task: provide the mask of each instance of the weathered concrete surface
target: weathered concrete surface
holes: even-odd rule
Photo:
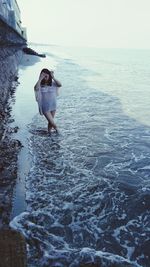
[[[17,80],[18,65],[20,60],[21,60],[22,54],[22,49],[15,46],[11,47],[7,46],[1,46],[0,44],[0,107],[1,117],[4,110],[5,110],[5,106],[8,98],[13,92],[13,88],[11,87],[14,87],[13,82]]]
[[[17,45],[24,45],[26,44],[26,40],[16,31],[8,25],[2,20],[1,15],[0,17],[0,44],[7,45],[9,44],[14,45],[12,44]]]
[[[17,159],[18,155],[21,145],[19,141],[11,139],[11,133],[18,129],[11,129],[8,123],[12,121],[11,114],[11,101],[10,101],[13,97],[17,83],[17,79],[18,65],[20,60],[22,56],[22,52],[21,48],[13,46],[13,47],[0,46],[0,228],[5,227],[9,225],[11,211],[12,205],[12,199],[13,189],[16,181],[17,175]]]

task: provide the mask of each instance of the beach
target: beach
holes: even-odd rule
[[[147,89],[148,85],[147,68],[149,51],[131,51],[113,50],[77,49],[54,46],[46,47],[37,45],[36,49],[46,54],[46,59],[42,59],[33,65],[28,62],[28,67],[20,69],[19,76],[20,84],[16,93],[16,106],[11,110],[19,129],[15,136],[24,145],[19,160],[20,169],[16,192],[14,196],[13,214],[11,218],[10,227],[19,231],[25,236],[28,246],[28,266],[66,266],[71,267],[89,264],[107,266],[140,266],[148,267],[149,261],[148,243],[149,193],[148,183],[149,175],[149,147],[148,142],[150,133],[149,122],[143,114],[143,106],[148,119],[148,104],[144,101],[149,97]],[[56,115],[56,120],[61,134],[49,136],[46,131],[47,125],[45,118],[39,115],[33,92],[33,88],[42,67],[48,67],[54,70],[56,77],[63,83],[58,100],[58,107]],[[140,101],[141,105],[137,113],[135,108],[138,104],[137,91],[140,92]],[[143,77],[138,76],[138,83],[135,83],[138,74],[143,68]],[[140,57],[146,65],[141,65]]]
[[[52,1],[0,0],[0,267],[150,267],[150,107],[150,80],[149,76],[150,63],[149,14],[150,4],[149,0],[137,1],[90,1]]]

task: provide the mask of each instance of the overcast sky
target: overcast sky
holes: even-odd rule
[[[22,25],[27,27],[28,42],[34,42],[64,45],[83,46],[106,47],[125,48],[150,48],[150,0],[17,0],[18,3],[21,10]]]

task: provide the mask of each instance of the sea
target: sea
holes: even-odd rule
[[[23,234],[27,241],[28,267],[77,267],[86,266],[117,267],[150,267],[150,261],[150,50],[126,49],[110,49],[79,47],[67,47],[52,45],[31,45],[37,52],[46,54],[46,58],[40,58],[33,56],[27,56],[20,67],[19,74],[19,81],[13,106],[12,114],[19,129],[15,136],[22,142],[23,147],[18,160],[18,179],[14,194],[13,211],[10,226]],[[59,130],[59,134],[53,133],[50,136],[47,132],[47,123],[44,116],[39,115],[33,89],[42,68],[48,68],[54,71],[56,78],[61,81],[62,85],[57,101],[58,105],[55,120]]]

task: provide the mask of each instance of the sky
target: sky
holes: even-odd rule
[[[22,26],[27,27],[27,32],[28,42],[32,42],[61,45],[93,47],[110,48],[135,48],[150,49],[150,0],[17,0],[21,13]]]

